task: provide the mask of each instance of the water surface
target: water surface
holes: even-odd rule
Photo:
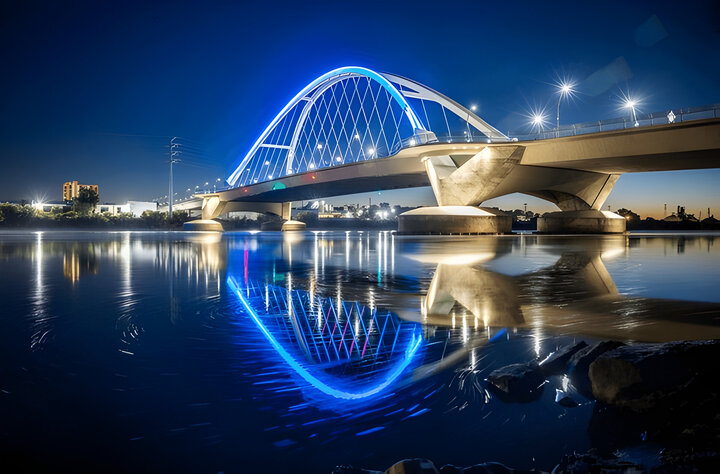
[[[551,469],[564,453],[587,450],[597,440],[588,427],[594,403],[576,394],[581,406],[569,410],[555,403],[555,389],[572,391],[572,378],[550,377],[539,399],[528,403],[505,403],[488,391],[484,380],[490,371],[506,364],[544,358],[560,346],[583,340],[661,341],[720,337],[720,241],[715,234],[632,234],[625,236],[552,236],[410,237],[387,232],[305,232],[301,233],[9,232],[0,234],[0,416],[0,463],[25,462],[28,467],[69,466],[125,470],[174,470],[200,472],[329,472],[336,463],[383,469],[403,457],[428,457],[439,463],[464,465],[493,460],[519,468]]]

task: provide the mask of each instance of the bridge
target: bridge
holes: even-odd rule
[[[295,229],[303,224],[290,221],[290,202],[372,191],[431,186],[439,206],[415,209],[398,217],[400,233],[509,233],[510,218],[496,211],[480,207],[486,200],[517,192],[539,197],[557,205],[560,211],[544,215],[538,222],[539,232],[624,232],[626,219],[601,208],[622,173],[714,168],[720,167],[720,106],[648,114],[634,119],[597,122],[516,137],[507,136],[468,109],[440,93],[407,78],[358,67],[344,67],[326,73],[307,85],[278,113],[246,154],[237,159],[227,180],[229,190],[199,195],[174,205],[175,209],[200,212],[203,219],[186,224],[186,229],[223,229],[214,219],[227,212],[246,211],[276,214],[287,222],[283,229]]]

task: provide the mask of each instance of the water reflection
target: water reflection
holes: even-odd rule
[[[361,400],[383,395],[383,391],[396,382],[413,360],[422,342],[422,335],[418,324],[404,323],[387,311],[379,312],[357,303],[320,297],[313,298],[308,292],[282,288],[275,285],[251,283],[242,287],[232,275],[226,282],[272,348],[296,374],[322,393],[337,398],[349,400]]]
[[[90,425],[99,417],[120,438],[119,449],[149,438],[160,440],[152,447],[172,445],[180,435],[187,444],[232,458],[239,445],[265,459],[281,458],[278,470],[288,470],[296,464],[314,472],[330,470],[319,462],[355,462],[360,445],[379,460],[362,464],[383,466],[422,443],[422,455],[468,464],[479,459],[514,459],[517,442],[528,446],[527,468],[543,456],[556,463],[560,449],[543,443],[542,429],[572,449],[586,449],[590,407],[580,406],[571,412],[555,403],[552,389],[529,405],[504,405],[488,395],[483,380],[491,370],[502,365],[544,357],[561,345],[600,338],[652,341],[719,337],[720,301],[715,289],[720,275],[720,255],[713,236],[507,237],[406,237],[385,231],[300,233],[37,233],[0,236],[0,277],[9,309],[1,314],[0,348],[10,348],[2,360],[3,390],[23,394],[12,399],[18,415],[7,422],[8,432],[52,424],[54,409],[37,414],[28,400],[60,399],[60,405],[118,407],[114,410],[77,414]],[[463,453],[477,453],[477,436],[488,440],[482,454],[463,461]],[[572,380],[550,381],[566,392]],[[50,445],[38,429],[37,440]],[[274,455],[282,448],[288,457]]]

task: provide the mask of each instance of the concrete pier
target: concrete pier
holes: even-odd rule
[[[592,210],[567,211],[562,211],[547,213],[537,219],[537,229],[538,233],[549,234],[590,234],[623,233],[626,229],[626,219],[619,215],[609,211]]]
[[[198,220],[191,221],[183,223],[183,230],[192,231],[217,231],[221,232],[224,230],[221,223],[217,221],[210,219],[200,219]]]
[[[510,216],[496,210],[471,206],[439,206],[435,207],[424,207],[405,212],[398,217],[398,233],[403,234],[502,234],[511,232],[512,220]]]

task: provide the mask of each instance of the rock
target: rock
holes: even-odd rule
[[[555,402],[565,407],[569,408],[573,408],[579,405],[576,401],[565,392],[556,388],[556,395]]]
[[[545,375],[556,375],[564,373],[566,367],[572,356],[582,349],[588,347],[587,343],[582,341],[572,346],[563,347],[550,354],[547,358],[540,363],[540,368]]]
[[[513,364],[497,369],[490,373],[487,379],[492,389],[505,401],[518,402],[530,401],[538,398],[542,392],[545,380],[545,378],[536,362],[524,364]]]
[[[568,364],[568,373],[573,384],[580,393],[588,397],[592,397],[592,391],[588,373],[591,363],[601,355],[624,345],[624,343],[617,341],[601,341],[591,346],[581,349],[572,356]]]
[[[385,471],[385,474],[439,474],[432,461],[425,459],[418,458],[414,459],[406,459],[398,462]]]
[[[716,385],[716,362],[720,356],[720,341],[683,341],[660,344],[639,344],[617,348],[601,355],[590,365],[589,374],[593,394],[598,401],[639,412],[655,409],[660,405],[674,405],[669,401],[674,400],[682,403],[694,398],[704,392],[706,397],[714,391],[710,388]]]
[[[601,456],[593,450],[591,450],[586,454],[580,454],[574,453],[569,455],[565,455],[559,464],[553,469],[552,473],[575,473],[579,474],[594,473],[608,473],[618,474],[622,473],[633,474],[645,473],[647,471],[640,465],[625,461],[614,455]]]
[[[384,474],[380,471],[363,469],[351,466],[337,466],[333,469],[332,474]]]
[[[461,474],[463,473],[463,469],[459,467],[449,464],[447,464],[443,466],[439,469],[440,474]]]
[[[500,463],[494,462],[489,462],[487,463],[479,464],[464,468],[461,474],[509,474],[514,472],[513,470],[504,465]]]
[[[652,474],[679,473],[683,473],[720,472],[720,453],[715,449],[710,449],[704,450],[693,447],[687,447],[685,448],[676,448],[664,450],[661,456],[662,464],[652,469]]]

